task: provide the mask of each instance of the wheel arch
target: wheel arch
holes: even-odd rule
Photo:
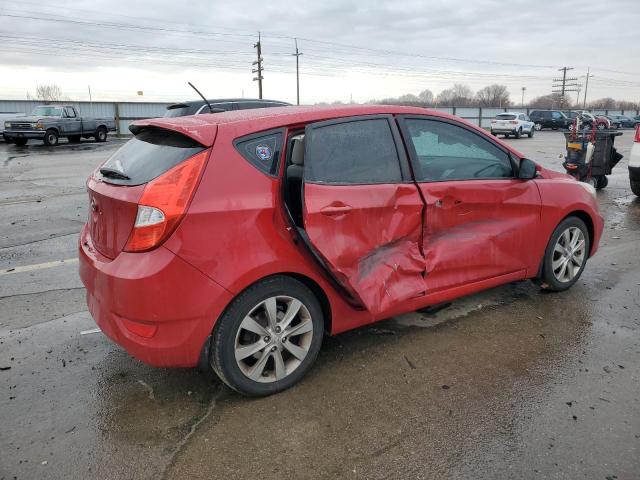
[[[568,213],[558,221],[552,231],[566,219],[573,216],[578,218],[584,222],[587,228],[589,239],[590,249],[589,253],[588,258],[590,258],[594,239],[595,229],[593,220],[587,211],[577,209],[572,211]],[[544,265],[545,253],[543,252],[542,258],[541,258],[536,278],[540,278],[542,276],[542,272]],[[546,245],[545,250],[546,252]]]
[[[211,345],[212,336],[218,322],[218,319],[223,316],[237,297],[252,286],[267,279],[278,276],[284,276],[292,278],[298,281],[310,289],[320,304],[323,315],[324,331],[329,334],[332,330],[332,315],[331,304],[328,296],[324,290],[315,280],[308,276],[297,272],[277,272],[256,279],[247,285],[241,290],[234,294],[232,299],[228,303],[217,318],[215,318],[210,333],[207,337],[201,349],[198,364],[198,370],[205,372],[209,370],[208,364]]]

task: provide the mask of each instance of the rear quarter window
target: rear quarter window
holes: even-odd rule
[[[173,131],[156,128],[149,128],[141,131],[132,139],[123,146],[106,162],[101,166],[100,170],[106,171],[107,169],[123,173],[127,178],[117,178],[98,172],[100,179],[108,183],[131,186],[145,184],[192,156],[206,149],[193,139]]]
[[[283,134],[282,130],[274,130],[267,132],[262,132],[242,137],[234,141],[234,147],[248,162],[261,171],[271,176],[276,176],[283,143]]]

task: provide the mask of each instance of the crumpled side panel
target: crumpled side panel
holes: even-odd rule
[[[533,268],[539,263],[537,248],[541,209],[539,191],[534,183],[514,180],[487,180],[482,182],[458,181],[419,184],[427,204],[424,234],[424,250],[426,265],[426,275],[425,280],[427,291],[431,293],[469,283]]]
[[[423,202],[414,184],[357,185],[339,186],[335,185],[305,184],[305,229],[312,244],[324,259],[338,282],[373,314],[377,315],[405,300],[422,294],[425,290],[424,278],[425,260],[420,249]],[[327,210],[346,206],[351,207],[351,211],[341,214],[331,214]]]

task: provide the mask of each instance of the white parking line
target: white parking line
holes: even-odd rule
[[[68,259],[54,261],[38,264],[22,266],[7,269],[0,271],[0,276],[31,271],[50,268],[56,267],[69,264],[74,264],[78,263],[78,258],[72,258]]]

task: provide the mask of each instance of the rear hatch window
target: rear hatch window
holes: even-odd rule
[[[99,170],[98,176],[103,182],[119,185],[133,186],[144,184],[159,176],[183,161],[205,149],[204,147],[194,140],[179,133],[158,128],[149,128],[141,131],[136,136],[117,151]]]
[[[175,104],[167,107],[164,117],[169,118],[185,116],[192,115],[197,111],[197,106],[191,106],[187,104]]]
[[[499,120],[514,120],[516,119],[516,115],[512,114],[500,114],[495,117],[495,118]]]

